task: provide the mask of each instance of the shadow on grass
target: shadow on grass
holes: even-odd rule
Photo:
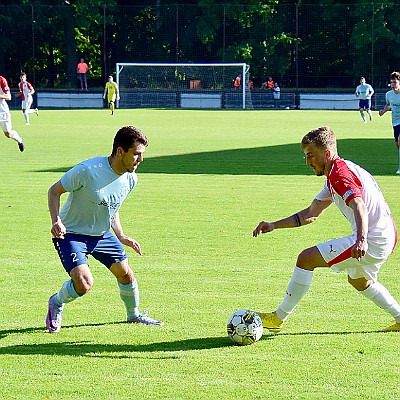
[[[304,158],[299,143],[251,148],[242,148],[227,150],[192,153],[145,158],[145,160],[138,170],[139,173],[160,174],[196,174],[261,175],[313,175],[312,170],[305,165]],[[338,141],[339,156],[351,160],[365,168],[374,175],[394,175],[397,169],[397,160],[398,154],[392,139],[342,139]],[[60,167],[37,170],[35,172],[56,172],[63,173],[69,170],[72,166],[60,166]]]
[[[0,347],[0,354],[17,355],[42,355],[102,357],[123,358],[131,358],[139,353],[156,353],[158,352],[171,353],[158,356],[155,358],[178,358],[178,355],[173,355],[174,352],[197,350],[203,350],[227,347],[231,347],[232,343],[226,335],[222,337],[209,337],[195,338],[164,342],[159,342],[147,344],[113,344],[95,343],[90,341],[70,342],[27,344]],[[373,334],[389,334],[382,331],[338,331],[334,332],[330,331],[328,332],[304,332],[272,334],[265,333],[260,341],[269,340],[287,336],[334,335]],[[32,327],[30,328],[7,330],[0,331],[0,337],[3,338],[9,334],[32,333],[48,332],[43,328]],[[63,327],[63,330],[71,328],[90,326],[100,326],[121,324],[126,322],[111,322],[108,323],[72,325]],[[114,353],[129,353],[117,355]],[[132,353],[138,353],[133,356]]]
[[[131,344],[112,344],[96,343],[88,341],[29,344],[0,347],[0,355],[4,354],[21,355],[51,355],[99,357],[126,358],[131,358],[126,354],[117,355],[114,353],[140,353],[177,352],[195,350],[205,350],[233,346],[228,337],[205,337],[165,342],[159,342],[143,345]],[[174,355],[165,356],[157,356],[157,358],[174,358]]]
[[[47,332],[47,329],[43,326],[39,327],[18,328],[5,330],[0,330],[0,339],[2,339],[12,334],[19,334],[32,333]],[[90,323],[77,325],[63,326],[63,329],[82,327],[88,326],[92,327],[101,326],[112,325],[125,323],[127,322],[121,321],[117,322],[99,323]]]

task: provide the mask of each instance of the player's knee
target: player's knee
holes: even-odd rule
[[[364,278],[352,279],[348,274],[348,282],[358,291],[363,291],[365,290],[371,285],[372,281]]]
[[[135,278],[134,273],[132,269],[129,265],[130,264],[126,264],[121,267],[117,268],[111,268],[111,270],[121,284],[127,284],[133,282]]]
[[[81,296],[85,294],[90,291],[93,286],[94,281],[91,273],[83,273],[73,274],[71,270],[71,277],[73,281],[76,292]]]
[[[298,256],[296,266],[303,269],[312,271],[317,267],[315,266],[320,266],[316,259],[321,257],[318,251],[315,247],[314,247],[303,250]]]
[[[3,132],[6,137],[8,138],[12,137],[11,136],[10,132]]]
[[[310,264],[309,260],[310,261],[307,249],[305,249],[299,254],[297,259],[296,266],[297,266],[303,269],[308,269],[306,266]]]
[[[90,291],[93,286],[93,279],[92,277],[88,278],[89,277],[85,277],[76,282],[74,279],[74,286],[77,293],[81,296],[82,296],[88,292]]]

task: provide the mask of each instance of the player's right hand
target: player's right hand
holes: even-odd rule
[[[66,229],[61,220],[57,220],[52,226],[51,231],[52,235],[57,238],[64,239],[64,235],[66,234]]]
[[[257,237],[260,233],[266,233],[271,232],[274,228],[273,224],[268,222],[263,221],[262,220],[254,230],[253,233],[253,237]]]

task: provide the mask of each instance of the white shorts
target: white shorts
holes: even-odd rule
[[[346,270],[351,279],[355,279],[364,278],[368,280],[377,281],[377,276],[381,267],[393,249],[396,241],[395,237],[384,240],[384,245],[381,243],[368,241],[368,247],[367,254],[359,260],[351,257],[351,250],[355,243],[356,235],[354,234],[348,236],[331,240],[317,245],[317,247],[326,263],[330,266],[333,271],[340,272]],[[377,240],[384,238],[377,238]]]
[[[1,112],[0,110],[0,128],[1,128],[3,132],[10,132],[12,129],[11,117],[10,113],[6,112]]]
[[[30,109],[31,105],[32,105],[33,99],[30,95],[29,97],[22,101],[21,106],[21,108],[26,110]]]

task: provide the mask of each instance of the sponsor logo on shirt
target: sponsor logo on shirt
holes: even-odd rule
[[[108,202],[105,200],[103,200],[99,203],[97,204],[100,206],[104,206],[112,209],[116,209],[119,208],[120,204],[120,202]]]

